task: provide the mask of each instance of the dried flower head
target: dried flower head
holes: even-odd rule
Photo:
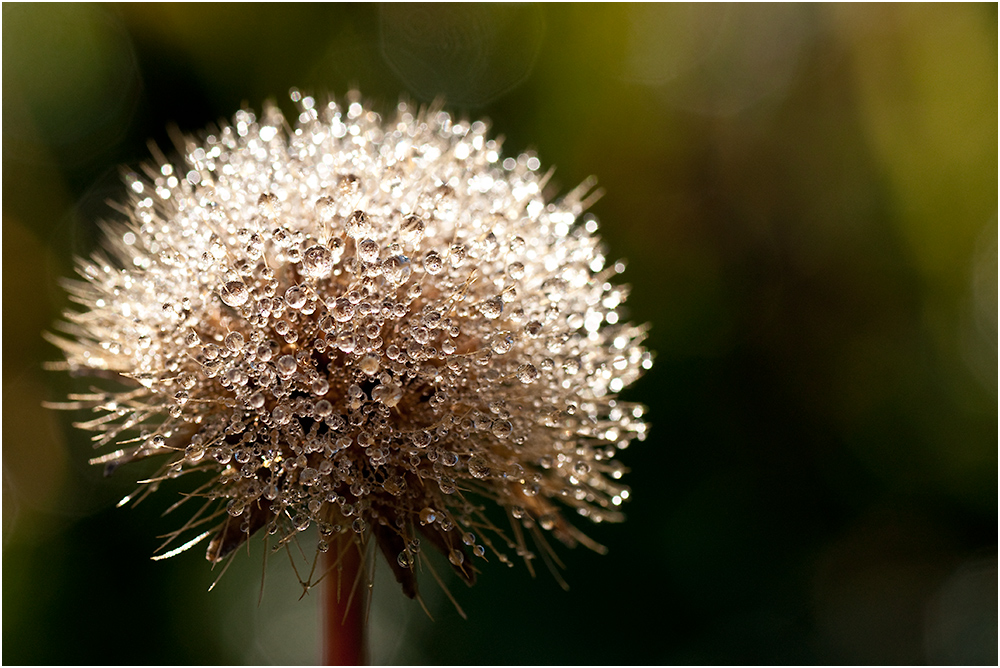
[[[182,137],[183,167],[161,160],[125,177],[129,193],[124,224],[109,225],[108,251],[78,265],[83,279],[68,285],[82,311],[65,313],[67,338],[50,337],[67,354],[62,369],[119,381],[127,387],[75,396],[64,407],[93,409],[99,416],[76,426],[93,431],[97,446],[116,443],[119,450],[91,460],[112,470],[138,458],[163,456],[163,468],[136,491],[147,494],[168,479],[192,475],[200,481],[183,499],[203,499],[193,517],[171,536],[169,556],[211,536],[206,558],[217,563],[261,528],[285,541],[316,524],[320,552],[339,534],[363,546],[375,541],[408,595],[416,595],[415,566],[422,539],[445,554],[462,578],[473,581],[476,557],[510,562],[507,552],[531,559],[523,529],[544,542],[544,531],[569,544],[590,542],[560,514],[567,507],[594,521],[620,521],[619,506],[628,495],[615,452],[646,433],[642,406],[618,401],[615,395],[651,365],[641,329],[618,318],[627,290],[610,282],[623,265],[607,265],[592,216],[580,221],[592,183],[586,183],[558,201],[545,202],[538,159],[529,153],[505,158],[483,122],[458,122],[440,110],[417,111],[402,103],[389,123],[350,96],[345,107],[292,92],[300,113],[293,129],[273,104],[258,118],[248,110],[200,140]],[[498,504],[511,520],[511,531],[498,529],[484,500]]]

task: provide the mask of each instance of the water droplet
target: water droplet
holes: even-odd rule
[[[284,297],[285,303],[291,308],[296,310],[302,307],[306,302],[306,293],[299,286],[293,285],[286,290]]]
[[[436,251],[429,251],[425,256],[423,265],[425,270],[432,275],[438,275],[442,270],[444,265],[441,257]]]
[[[464,262],[467,252],[465,246],[456,244],[450,248],[449,256],[453,267],[457,268]]]
[[[272,193],[265,193],[260,196],[257,203],[260,215],[269,220],[276,218],[280,210],[280,203],[278,197]]]
[[[419,242],[423,237],[425,229],[425,224],[418,216],[410,215],[405,218],[400,227],[400,237],[405,243],[415,244]]]
[[[406,282],[409,278],[411,271],[409,259],[402,255],[396,255],[387,259],[382,265],[382,271],[383,275],[389,283],[397,286]]]
[[[323,245],[314,245],[306,250],[303,256],[301,264],[303,272],[307,275],[316,278],[322,278],[329,275],[334,264],[335,260],[333,253],[329,248]]]
[[[461,566],[464,561],[464,555],[460,550],[454,549],[449,552],[449,561],[456,566]]]
[[[330,223],[336,212],[336,204],[332,197],[328,196],[324,196],[317,199],[315,203],[315,208],[317,216],[321,223]]]
[[[354,316],[355,310],[355,306],[350,302],[348,298],[340,297],[335,300],[332,311],[334,319],[339,322],[347,322]]]
[[[378,356],[374,354],[369,354],[364,356],[359,363],[359,368],[367,375],[371,376],[376,374],[380,368],[380,361]]]
[[[348,236],[357,239],[366,236],[371,232],[372,226],[369,218],[365,212],[360,210],[355,210],[348,218],[346,225],[346,232]]]
[[[402,396],[402,388],[398,385],[394,383],[377,385],[372,391],[372,399],[378,401],[391,408],[397,405]]]
[[[379,251],[379,244],[372,239],[366,238],[359,243],[358,248],[359,256],[364,262],[373,263],[378,259]]]
[[[355,349],[356,343],[353,333],[349,332],[343,332],[337,336],[336,347],[345,353],[351,353]]]
[[[420,511],[419,516],[420,523],[424,525],[432,523],[436,520],[438,516],[436,512],[432,508],[426,507]]]
[[[234,352],[238,352],[242,350],[245,344],[245,337],[239,332],[230,332],[225,338],[224,343],[228,349]]]
[[[341,177],[338,184],[338,189],[341,195],[347,198],[354,198],[361,194],[363,187],[362,180],[356,175],[352,174],[348,174]]]
[[[510,351],[513,345],[514,341],[513,337],[509,331],[502,331],[495,334],[492,344],[492,349],[495,354],[504,354]]]
[[[491,432],[498,438],[505,438],[511,434],[512,426],[510,422],[506,420],[495,420],[492,425]]]
[[[410,569],[413,565],[413,560],[409,553],[405,551],[398,553],[397,562],[400,567]]]
[[[508,275],[514,280],[519,280],[524,277],[525,272],[524,265],[519,262],[514,262],[507,266]]]
[[[496,319],[502,314],[503,308],[503,303],[500,297],[494,297],[480,304],[480,311],[487,319]]]
[[[284,355],[278,359],[276,364],[278,372],[284,377],[289,377],[295,373],[297,366],[295,358],[291,355]]]
[[[237,307],[245,303],[249,297],[249,292],[245,284],[239,281],[230,281],[225,284],[220,292],[221,300],[227,305],[233,307]]]
[[[469,473],[474,477],[478,479],[484,479],[489,477],[491,472],[489,462],[483,457],[477,454],[470,457],[468,464]]]
[[[420,448],[424,448],[431,442],[431,434],[425,430],[412,434],[411,439],[416,447]]]
[[[539,372],[534,365],[528,363],[520,366],[518,369],[516,374],[518,379],[525,384],[529,384],[535,381],[539,376]]]

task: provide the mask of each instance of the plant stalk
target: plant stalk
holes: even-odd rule
[[[365,609],[367,590],[360,551],[351,540],[332,542],[329,550],[323,554],[324,565],[328,572],[323,582],[323,664],[332,666],[339,665],[366,665],[368,660]]]

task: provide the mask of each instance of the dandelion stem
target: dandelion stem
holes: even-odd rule
[[[364,592],[357,589],[363,587],[362,560],[360,552],[351,541],[337,541],[324,554],[325,565],[328,572],[323,582],[323,665],[363,665],[367,663]],[[356,589],[355,582],[361,582]]]

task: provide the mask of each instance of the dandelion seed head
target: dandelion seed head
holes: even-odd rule
[[[439,109],[419,111],[402,102],[388,121],[352,96],[346,107],[333,100],[323,105],[292,91],[300,112],[292,124],[271,104],[260,117],[245,109],[214,133],[184,139],[183,166],[153,165],[125,176],[128,219],[111,233],[110,250],[83,262],[71,291],[83,310],[65,313],[69,338],[54,337],[73,373],[115,377],[124,386],[78,400],[98,416],[79,426],[94,431],[97,445],[119,444],[120,450],[95,460],[113,467],[152,455],[164,461],[158,479],[197,473],[208,480],[197,490],[218,513],[206,557],[218,562],[260,529],[286,537],[317,525],[321,549],[333,534],[353,535],[360,545],[374,539],[408,594],[413,595],[420,536],[447,556],[454,569],[471,582],[476,558],[532,556],[520,530],[512,534],[495,526],[486,504],[498,504],[521,529],[542,530],[569,544],[587,540],[563,515],[576,513],[597,522],[622,520],[619,504],[629,496],[615,452],[647,434],[641,406],[616,399],[650,364],[642,328],[618,320],[626,289],[611,282],[621,267],[606,267],[594,217],[581,220],[592,184],[586,183],[558,201],[545,201],[538,157],[528,153],[504,158],[484,123],[457,121]]]

